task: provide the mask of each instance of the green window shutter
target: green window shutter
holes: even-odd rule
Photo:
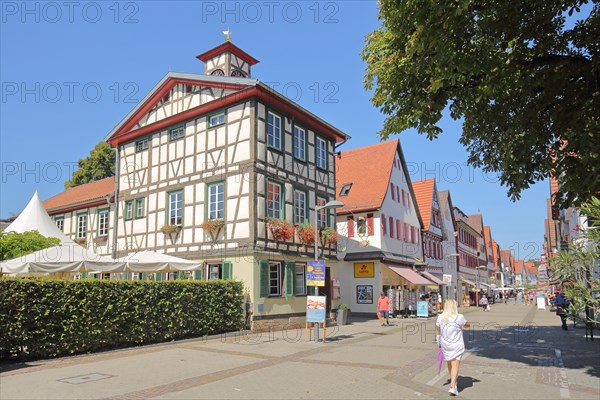
[[[81,278],[84,279],[88,278],[88,274],[87,272],[83,272],[82,274],[81,272]]]
[[[264,260],[259,260],[259,296],[257,297],[264,298],[269,297],[269,265],[268,261]]]
[[[142,280],[146,280],[146,273],[141,273],[141,278]]]
[[[291,297],[296,295],[295,274],[295,262],[285,262],[285,273],[284,277],[285,287],[285,297]]]
[[[204,278],[204,269],[205,265],[206,264],[202,263],[200,269],[194,271],[194,280],[203,280]]]
[[[228,261],[224,261],[222,264],[222,278],[223,280],[227,280],[232,279],[232,262]]]
[[[160,271],[159,273],[155,273],[155,280],[158,281],[162,281],[162,274]]]

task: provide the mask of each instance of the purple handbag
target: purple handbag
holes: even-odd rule
[[[438,364],[438,375],[441,371],[443,360],[443,353],[441,347],[442,346],[438,346],[438,352],[437,356]]]

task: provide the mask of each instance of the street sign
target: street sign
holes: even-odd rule
[[[443,277],[443,281],[446,286],[451,286],[452,284],[452,275],[450,274],[443,274],[442,279]]]
[[[325,265],[325,261],[321,260],[316,261],[308,261],[307,270],[307,276],[306,278],[307,282],[307,286],[321,286],[321,287],[325,286],[325,272],[326,270]]]
[[[325,323],[326,300],[326,296],[307,296],[307,303],[306,322],[321,323]]]

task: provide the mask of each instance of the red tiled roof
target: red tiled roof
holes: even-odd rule
[[[83,206],[92,202],[102,200],[114,193],[115,185],[115,177],[110,177],[101,180],[77,186],[66,190],[47,200],[43,204],[48,211],[60,210],[80,205],[84,208]]]
[[[531,275],[537,275],[537,269],[535,266],[534,262],[528,261],[529,262],[525,262],[524,265],[526,272]]]
[[[428,230],[429,228],[432,210],[432,203],[434,191],[435,183],[435,178],[430,179],[412,182],[413,189],[424,225],[424,230]]]
[[[554,221],[552,217],[552,207],[551,200],[547,198],[547,210],[549,237],[549,243],[551,248],[556,248],[557,246],[557,241],[556,234],[555,225]]]
[[[499,271],[500,269],[498,258],[499,258],[499,247],[497,243],[492,238],[492,253],[494,265],[494,269],[495,271]]]
[[[521,260],[516,260],[515,265],[515,273],[519,274],[522,273],[524,266],[524,262]]]
[[[550,179],[550,195],[553,196],[557,191],[558,193],[558,181],[556,178],[552,177]]]
[[[339,215],[348,212],[354,212],[372,210],[380,208],[387,192],[394,160],[399,141],[393,140],[342,152],[336,162],[336,175],[337,199],[346,205],[336,211]],[[345,183],[352,183],[351,188],[347,196],[339,197],[339,191]]]
[[[491,230],[490,226],[485,226],[483,227],[484,233],[484,237],[485,245],[486,249],[491,247]]]
[[[482,232],[483,228],[483,224],[482,215],[480,214],[472,214],[467,216],[467,223],[475,230],[480,233]]]
[[[505,263],[505,267],[510,267],[510,261],[511,255],[510,250],[500,250],[501,262]]]

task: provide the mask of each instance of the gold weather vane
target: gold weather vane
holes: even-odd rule
[[[231,37],[232,31],[228,28],[227,30],[222,32],[225,36],[225,41],[229,42],[231,41]]]

